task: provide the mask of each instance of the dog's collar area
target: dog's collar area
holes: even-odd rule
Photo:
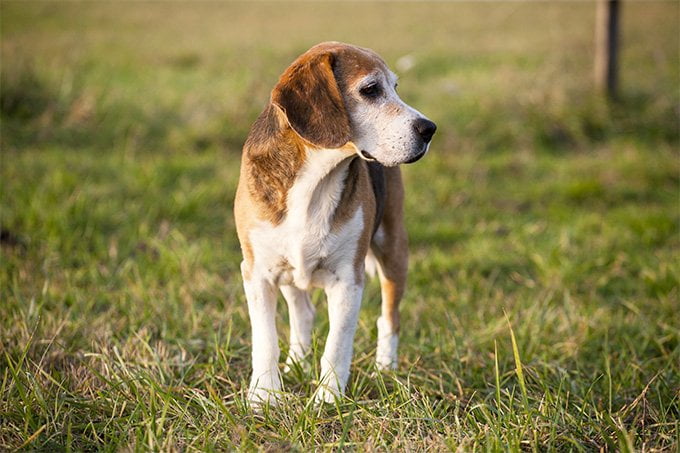
[[[367,152],[357,148],[357,154],[363,159],[369,162],[372,162],[377,160],[371,155],[371,154]]]

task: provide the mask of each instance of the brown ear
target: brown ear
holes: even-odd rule
[[[279,82],[272,92],[272,102],[278,106],[286,115],[289,123],[293,130],[303,138],[316,146],[328,148],[336,148],[342,146],[350,140],[350,129],[349,120],[341,94],[333,72],[334,55],[330,53],[322,53],[314,55],[304,55],[294,62],[284,73],[280,78]]]

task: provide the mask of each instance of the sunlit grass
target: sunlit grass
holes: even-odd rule
[[[74,4],[2,2],[2,118],[0,306],[0,449],[89,450],[371,449],[380,450],[547,450],[674,451],[680,441],[680,419],[679,206],[677,4],[624,4],[623,100],[611,105],[590,93],[593,6],[587,3],[409,4]],[[231,214],[241,143],[282,68],[314,42],[333,38],[375,47],[393,67],[408,53],[416,64],[400,74],[401,95],[437,121],[439,129],[428,158],[405,169],[407,225],[411,244],[409,287],[403,305],[399,370],[378,375],[373,365],[380,291],[375,281],[366,287],[347,399],[318,410],[310,402],[318,380],[318,364],[328,327],[323,294],[314,294],[318,312],[311,372],[298,367],[285,377],[282,406],[255,416],[244,404],[250,366],[250,333],[238,269],[241,257]],[[287,351],[286,304],[280,304],[281,351]]]

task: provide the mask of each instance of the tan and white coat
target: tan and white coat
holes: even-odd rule
[[[330,329],[321,361],[321,384],[316,396],[317,401],[330,401],[343,394],[349,375],[353,341],[364,284],[365,263],[378,271],[382,292],[382,314],[378,321],[378,344],[376,360],[379,368],[396,367],[399,324],[398,305],[405,289],[408,256],[406,232],[403,225],[403,187],[398,164],[415,161],[426,153],[435,126],[418,112],[402,102],[396,94],[396,78],[378,56],[370,50],[339,43],[324,43],[314,47],[297,59],[281,76],[271,95],[271,100],[253,126],[244,147],[239,184],[235,202],[235,218],[244,258],[241,267],[252,330],[252,375],[248,396],[251,404],[274,403],[281,386],[278,364],[279,350],[275,323],[277,288],[283,293],[290,311],[290,346],[287,364],[301,361],[309,350],[315,309],[310,300],[309,290],[320,287],[327,293]]]

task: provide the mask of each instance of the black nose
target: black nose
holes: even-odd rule
[[[429,143],[432,137],[436,130],[436,124],[429,120],[422,118],[415,121],[414,127],[418,134],[421,136],[425,143]]]

